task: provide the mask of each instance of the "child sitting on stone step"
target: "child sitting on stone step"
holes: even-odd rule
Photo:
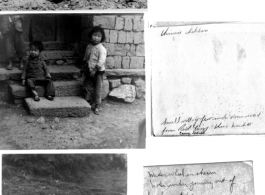
[[[45,87],[45,95],[48,100],[53,100],[55,96],[55,90],[48,68],[40,54],[41,54],[42,50],[43,50],[43,46],[42,42],[38,41],[34,41],[30,43],[30,45],[29,56],[23,70],[21,80],[22,78],[22,85],[26,85],[28,87],[32,94],[35,101],[39,101],[40,99],[38,94],[35,88],[36,85],[40,85]]]
[[[102,98],[101,96],[102,92],[103,80],[103,76],[105,72],[105,65],[107,54],[107,52],[105,48],[102,44],[105,40],[105,34],[103,29],[99,26],[96,26],[92,28],[92,29],[89,33],[88,37],[91,43],[87,46],[84,58],[85,65],[84,70],[85,78],[84,82],[85,98],[91,105],[92,103],[92,108],[94,108],[94,112],[97,116],[99,113],[99,105],[101,104]]]

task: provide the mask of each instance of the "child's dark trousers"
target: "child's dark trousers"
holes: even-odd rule
[[[95,77],[86,76],[84,83],[85,95],[85,99],[88,101],[97,105],[100,105],[102,101],[102,94],[103,80],[103,76],[105,72],[106,71],[97,71],[94,76]]]
[[[37,85],[44,86],[45,90],[45,93],[46,97],[49,96],[55,97],[55,88],[53,83],[51,79],[40,79],[32,78],[28,78],[27,80],[26,78],[26,83],[29,88],[35,90],[35,86]]]

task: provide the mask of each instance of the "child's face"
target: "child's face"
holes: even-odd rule
[[[33,47],[32,45],[29,52],[30,54],[30,56],[34,57],[38,57],[40,53],[38,48],[37,47],[33,45]]]
[[[99,32],[94,32],[92,35],[92,40],[94,44],[96,44],[100,43],[102,38],[102,34]]]

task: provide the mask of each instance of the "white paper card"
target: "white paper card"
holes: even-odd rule
[[[265,24],[227,23],[212,24],[188,25],[181,26],[149,28],[151,52],[152,82],[152,112],[153,132],[155,136],[204,135],[247,134],[263,134],[265,130],[264,110],[265,106]]]
[[[214,195],[254,195],[254,188],[253,169],[251,160],[244,162],[235,162],[221,163],[201,164],[183,165],[161,166],[144,167],[144,195]]]

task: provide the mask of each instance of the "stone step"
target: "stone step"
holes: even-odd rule
[[[44,50],[41,54],[44,60],[56,60],[63,59],[74,58],[76,56],[74,51],[70,51],[64,50],[65,51],[57,50],[54,51],[50,50]]]
[[[63,117],[82,117],[87,116],[90,114],[91,110],[91,106],[82,97],[74,96],[76,97],[57,97],[52,101],[50,101],[45,98],[41,97],[40,101],[36,102],[31,98],[27,98],[25,99],[26,107],[28,108],[30,115],[37,116],[42,116]]]
[[[58,66],[54,65],[55,66],[50,65],[48,67],[54,81],[59,80],[75,80],[76,76],[79,74],[80,70],[78,67],[71,65],[62,66]],[[12,80],[16,80],[20,81],[21,79],[21,77],[22,71],[20,70],[16,67],[14,67],[13,70],[7,70],[4,68],[0,68],[0,80],[7,80],[11,79]]]
[[[56,97],[71,96],[81,96],[83,95],[82,82],[80,81],[55,81],[54,84],[56,93]],[[31,97],[31,95],[27,87],[20,85],[22,84],[17,83],[9,85],[12,96],[16,99],[23,99],[29,97]],[[45,90],[43,86],[36,86],[36,90],[40,97],[44,97],[45,95]]]
[[[83,86],[83,82],[79,81],[55,81],[54,83],[56,95],[56,97],[76,96],[83,96],[83,91],[84,93]],[[25,98],[32,97],[31,93],[27,90],[27,87],[23,86],[19,83],[14,83],[9,85],[9,89],[13,98],[13,102],[16,104],[21,104]],[[109,83],[107,79],[103,80],[102,99],[106,99],[109,93]],[[44,97],[45,95],[45,91],[44,87],[40,86],[36,86],[36,90],[40,97]]]

